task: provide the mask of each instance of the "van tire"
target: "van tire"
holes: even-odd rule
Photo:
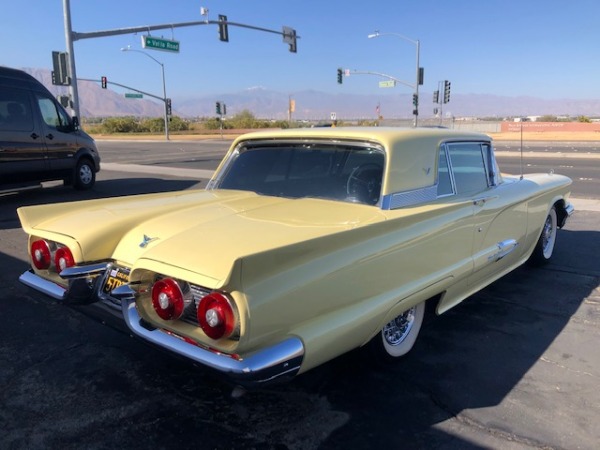
[[[74,178],[74,188],[78,190],[86,190],[91,189],[95,182],[95,168],[93,164],[89,158],[83,158],[79,160],[75,169]]]

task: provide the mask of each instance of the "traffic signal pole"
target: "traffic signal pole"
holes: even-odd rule
[[[69,91],[72,99],[72,109],[75,115],[79,117],[80,113],[75,60],[73,42],[79,40],[84,39],[105,37],[124,34],[145,33],[156,30],[165,29],[171,29],[192,26],[215,25],[219,26],[221,30],[226,30],[228,25],[259,31],[266,32],[279,35],[283,37],[283,42],[289,45],[289,51],[293,53],[297,52],[297,39],[301,38],[296,34],[296,30],[289,27],[284,26],[281,31],[264,28],[251,25],[227,21],[225,16],[220,17],[219,20],[205,20],[188,22],[141,26],[109,30],[82,33],[73,31],[72,29],[70,7],[70,0],[63,0],[63,8],[65,31],[66,46],[68,54],[68,62],[70,77]]]

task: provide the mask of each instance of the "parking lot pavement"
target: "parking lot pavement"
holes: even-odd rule
[[[233,400],[230,388],[201,370],[145,344],[74,309],[50,301],[15,281],[26,268],[25,237],[14,215],[15,203],[56,196],[56,192],[46,192],[3,202],[0,217],[0,321],[0,448],[138,448],[148,446],[163,448],[262,448],[266,449],[409,448],[597,449],[600,436],[597,420],[600,415],[600,353],[597,349],[600,336],[600,212],[582,202],[564,230],[559,233],[554,261],[542,269],[522,267],[425,326],[413,351],[399,364],[386,368],[374,368],[356,351],[302,375],[289,384],[247,393]],[[137,179],[133,175],[111,190],[133,193],[149,182],[146,174]],[[181,180],[152,181],[166,188],[181,188]],[[80,195],[64,189],[64,196]],[[108,189],[101,178],[98,189]]]

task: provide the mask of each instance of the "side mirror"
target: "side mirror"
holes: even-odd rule
[[[77,116],[73,116],[75,117],[72,117],[72,125],[74,130],[78,130],[80,125],[79,122],[79,120]]]

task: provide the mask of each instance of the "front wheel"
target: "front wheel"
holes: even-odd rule
[[[539,266],[543,265],[549,262],[553,254],[556,241],[557,231],[557,217],[556,208],[552,207],[549,212],[542,228],[541,234],[529,261],[532,265]]]
[[[95,181],[95,172],[94,167],[89,159],[83,157],[78,163],[75,170],[74,179],[74,187],[79,190],[85,190],[89,189],[94,185]]]
[[[381,331],[370,341],[369,346],[372,353],[376,360],[383,362],[392,362],[403,356],[411,350],[417,338],[422,324],[425,311],[425,302],[422,302],[401,314],[385,325]]]

